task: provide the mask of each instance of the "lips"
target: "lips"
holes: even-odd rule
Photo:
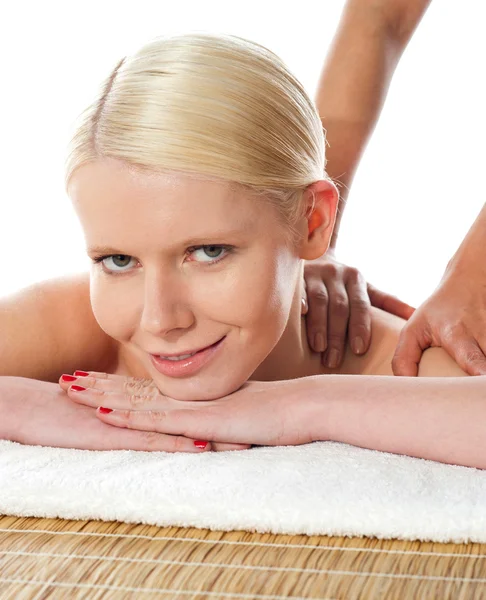
[[[196,351],[182,353],[162,356],[158,355],[151,355],[151,361],[157,371],[167,376],[176,378],[185,377],[195,374],[212,360],[219,353],[224,341],[225,336],[216,343]]]

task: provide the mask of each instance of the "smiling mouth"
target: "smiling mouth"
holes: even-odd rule
[[[155,354],[151,355],[157,357],[162,360],[178,361],[183,360],[189,358],[214,346],[221,342],[223,338],[220,338],[218,341],[208,346],[200,348],[200,349],[179,354],[171,354],[165,355]]]
[[[176,356],[166,356],[158,355],[159,358],[163,360],[178,361],[183,360],[195,355],[198,352],[192,352],[194,353],[180,355]]]
[[[223,344],[226,336],[211,345],[195,351],[177,355],[151,355],[151,361],[155,368],[161,373],[170,377],[182,377],[192,375],[198,371],[210,361],[211,361]]]

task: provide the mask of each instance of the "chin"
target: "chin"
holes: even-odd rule
[[[166,379],[162,382],[154,378],[154,382],[162,393],[172,399],[183,401],[209,401],[218,399],[226,396],[236,391],[242,387],[247,379],[240,381],[231,380],[226,381],[220,378],[216,379],[206,380],[202,377],[198,378],[169,382]]]

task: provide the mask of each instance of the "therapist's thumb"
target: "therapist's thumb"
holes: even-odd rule
[[[392,361],[392,369],[395,376],[407,376],[414,377],[418,375],[418,367],[424,350],[431,345],[423,341],[423,336],[418,336],[418,331],[416,327],[406,327],[402,331]]]

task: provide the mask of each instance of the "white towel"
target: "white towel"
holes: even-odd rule
[[[289,534],[317,534],[429,540],[441,542],[486,542],[486,471],[362,449],[335,442],[320,442],[294,447],[260,447],[242,451],[197,454],[125,451],[93,451],[22,445],[14,442],[0,441],[0,513],[7,515],[112,520],[170,526],[207,528],[215,530],[243,530]]]

